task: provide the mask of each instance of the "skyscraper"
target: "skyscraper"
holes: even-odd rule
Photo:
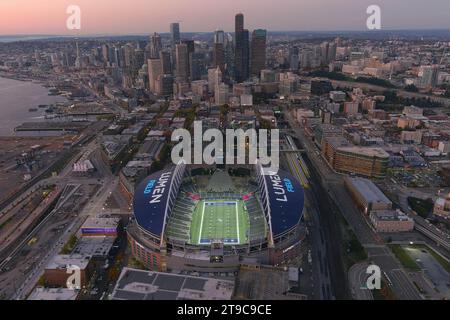
[[[162,49],[162,44],[160,35],[156,33],[154,33],[155,34],[151,37],[150,56],[151,59],[156,59],[160,58],[159,55],[159,54]]]
[[[147,64],[148,64],[149,81],[150,91],[154,93],[157,91],[157,83],[158,77],[162,75],[163,73],[163,68],[161,59],[149,59]]]
[[[214,33],[214,42],[215,44],[218,43],[224,44],[225,38],[225,34],[223,30],[216,30]]]
[[[184,81],[187,81],[189,76],[189,60],[188,49],[188,45],[183,43],[184,44],[177,44],[175,48],[176,52],[176,76]]]
[[[298,47],[291,47],[289,50],[289,61],[290,69],[294,71],[297,71],[299,68],[299,51]]]
[[[266,42],[267,34],[266,30],[258,29],[253,31],[251,43],[251,74],[254,76],[260,76],[261,70],[265,69],[266,65]]]
[[[105,65],[106,63],[107,65],[110,60],[110,53],[108,44],[103,44],[102,47],[102,56],[103,60],[105,63]]]
[[[229,90],[228,85],[227,85],[224,83],[219,83],[221,84],[217,84],[215,90],[215,103],[218,105],[223,105],[228,103],[229,97]]]
[[[200,80],[205,73],[206,75],[206,66],[205,62],[206,58],[204,53],[202,52],[195,52],[190,55],[190,77],[191,81]]]
[[[191,64],[195,50],[195,45],[194,40],[182,40],[181,43],[186,45],[187,47],[187,53],[188,61],[187,59],[188,67],[188,77],[190,77]]]
[[[163,70],[163,74],[172,74],[172,64],[171,60],[170,51],[165,50],[161,50],[163,51],[160,51],[159,56],[162,61]]]
[[[214,43],[213,52],[213,67],[219,67],[223,73],[224,69],[225,71],[225,54],[224,47],[223,43]]]
[[[323,42],[320,47],[321,49],[321,64],[323,65],[328,64],[328,59],[329,43],[327,42]]]
[[[244,15],[240,13],[235,16],[235,72],[234,77],[237,82],[241,82],[246,80],[249,76],[249,35],[248,30],[244,30]]]
[[[180,42],[180,27],[179,23],[171,23],[170,25],[171,39],[171,43],[173,48],[176,47],[174,46]]]
[[[331,42],[329,43],[328,54],[328,61],[329,63],[334,61],[336,58],[336,53],[337,47],[335,42]]]
[[[222,77],[222,73],[220,69],[221,68],[210,68],[208,71],[208,83],[209,91],[211,92],[215,92],[217,86],[221,83],[222,83],[223,78]]]

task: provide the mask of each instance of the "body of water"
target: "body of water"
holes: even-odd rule
[[[58,96],[48,96],[48,89],[38,84],[30,82],[26,82],[3,78],[0,78],[0,136],[11,136],[15,135],[14,128],[25,122],[43,121],[46,114],[45,112],[45,108],[38,108],[39,105],[46,105],[53,104],[57,102],[66,102],[65,98]],[[37,108],[37,111],[33,112],[29,111],[30,108]]]

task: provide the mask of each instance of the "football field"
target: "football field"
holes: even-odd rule
[[[248,216],[245,211],[244,206],[242,201],[200,201],[197,206],[193,216],[190,235],[192,244],[210,244],[214,241],[221,241],[226,245],[234,245],[247,243]]]

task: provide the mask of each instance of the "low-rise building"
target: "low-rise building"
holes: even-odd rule
[[[69,255],[56,255],[45,268],[44,275],[45,285],[51,287],[67,287],[67,279],[79,269],[80,275],[80,288],[85,287],[94,271],[94,265],[92,261],[91,256],[87,256],[78,254],[71,254]]]
[[[84,223],[81,228],[81,235],[84,237],[101,237],[105,236],[112,237],[116,237],[120,220],[117,218],[95,217],[89,217]]]
[[[392,207],[392,203],[376,185],[371,181],[367,179],[362,178],[350,177],[344,177],[344,185],[351,195],[356,204],[363,212],[367,214],[374,210],[376,211],[385,210],[390,210]]]
[[[406,215],[406,214],[399,210],[375,210],[370,212],[370,219],[376,231],[382,233],[408,232],[414,230],[414,220]]]
[[[64,301],[72,300],[76,300],[78,295],[79,291],[74,290],[66,288],[51,288],[37,287],[30,295],[26,300],[42,300],[47,301],[66,300]]]
[[[380,148],[370,147],[360,147],[352,145],[345,138],[337,136],[332,137],[326,137],[322,139],[322,153],[327,162],[336,172],[356,174],[368,177],[379,178],[385,177],[389,163],[389,154]]]
[[[435,203],[433,213],[434,215],[439,216],[445,218],[450,218],[450,193],[444,198],[438,198]]]

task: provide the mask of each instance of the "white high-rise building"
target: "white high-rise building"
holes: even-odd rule
[[[217,68],[212,68],[208,70],[208,81],[209,91],[211,92],[215,92],[216,86],[220,84],[222,81],[222,73],[219,67],[215,67]]]
[[[162,60],[160,59],[149,59],[148,61],[148,65],[149,83],[150,91],[154,93],[157,91],[157,81],[159,76],[163,74],[163,69]]]
[[[229,99],[229,87],[225,83],[221,83],[217,85],[215,91],[215,103],[218,105],[223,105],[228,103]]]

